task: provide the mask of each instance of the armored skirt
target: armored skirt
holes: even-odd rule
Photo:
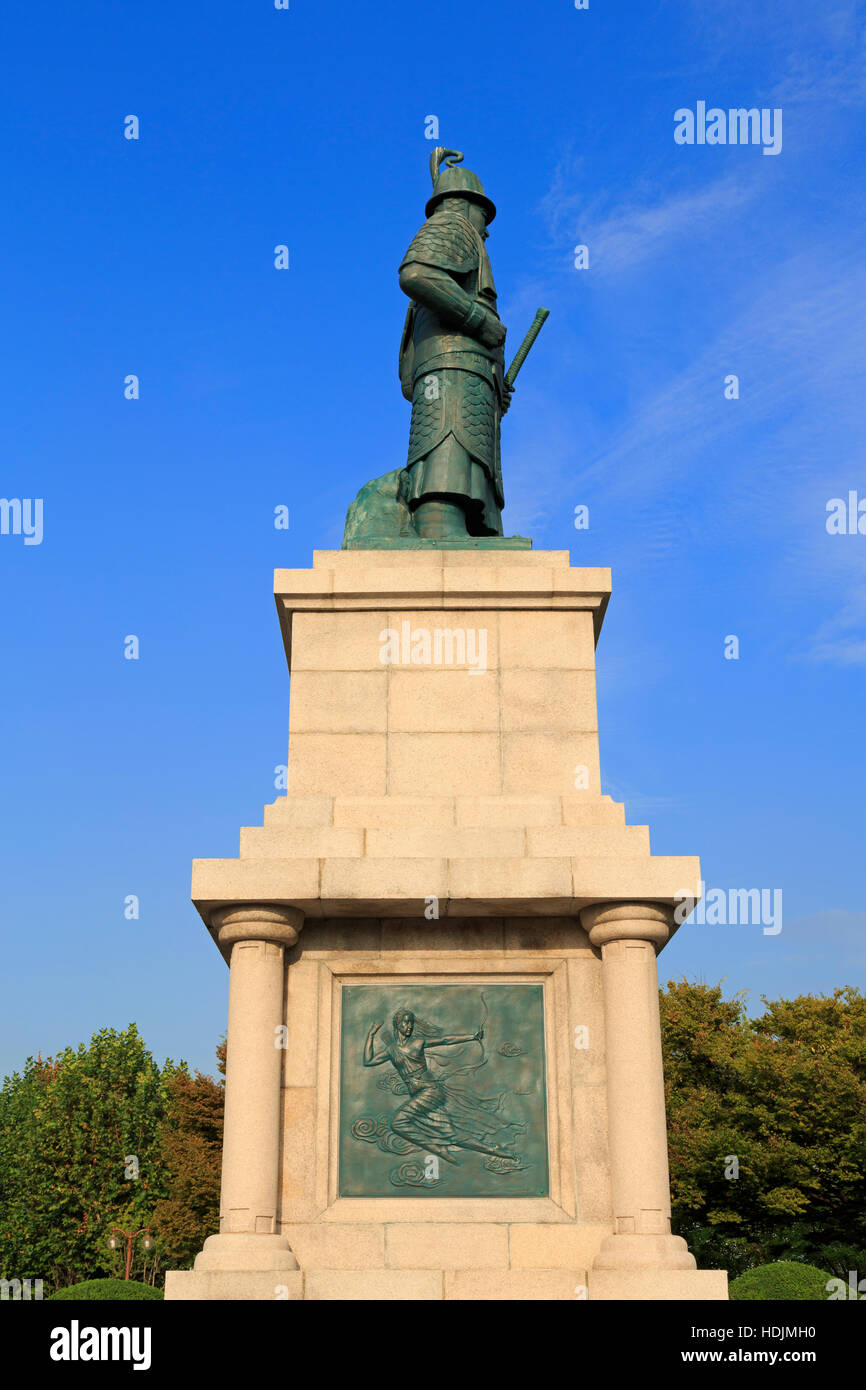
[[[495,387],[486,373],[482,374],[466,368],[428,363],[414,381],[407,467],[408,477],[408,505],[412,510],[425,500],[436,498],[458,500],[467,513],[467,530],[476,535],[497,534],[501,531],[499,499],[495,480],[499,478],[499,404]]]

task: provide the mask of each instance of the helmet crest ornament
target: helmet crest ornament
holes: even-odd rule
[[[481,179],[471,170],[461,167],[464,157],[463,152],[438,146],[432,152],[430,160],[430,170],[433,187],[433,192],[425,207],[426,215],[430,217],[445,197],[453,196],[464,198],[481,206],[488,224],[493,221],[496,214],[495,204],[486,196]]]

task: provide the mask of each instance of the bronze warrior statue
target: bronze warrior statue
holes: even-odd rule
[[[410,299],[400,347],[399,372],[403,394],[412,404],[407,464],[365,485],[348,511],[343,547],[432,544],[530,546],[524,537],[504,538],[500,514],[504,501],[500,456],[500,420],[508,409],[515,378],[548,312],[541,309],[507,374],[504,359],[505,327],[498,316],[496,288],[485,244],[496,210],[477,175],[460,166],[463,153],[437,146],[430,161],[433,190],[425,208],[427,219],[412,241],[399,268],[399,286]]]
[[[496,291],[485,243],[496,210],[475,173],[456,167],[463,154],[438,147],[430,158],[434,190],[426,206],[427,220],[414,238],[400,266],[400,287],[412,300],[406,316],[399,367],[403,395],[412,402],[408,461],[408,501],[418,535],[435,538],[502,535],[500,511],[504,503],[500,462],[499,423],[509,404],[511,389],[505,382],[504,347],[506,331],[498,316]]]

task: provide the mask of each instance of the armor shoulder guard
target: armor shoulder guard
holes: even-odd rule
[[[429,218],[417,233],[401,263],[400,269],[413,262],[429,265],[463,275],[476,268],[479,263],[477,240],[471,224],[463,217],[441,211],[437,211]]]

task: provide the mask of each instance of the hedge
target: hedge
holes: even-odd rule
[[[808,1301],[827,1300],[829,1293],[827,1285],[832,1276],[809,1264],[787,1261],[779,1261],[756,1267],[746,1271],[730,1284],[729,1295],[732,1301],[780,1300]]]
[[[73,1301],[96,1300],[114,1301],[127,1300],[163,1300],[163,1291],[138,1281],[104,1278],[81,1282],[61,1289],[50,1295],[50,1300],[68,1300]]]

